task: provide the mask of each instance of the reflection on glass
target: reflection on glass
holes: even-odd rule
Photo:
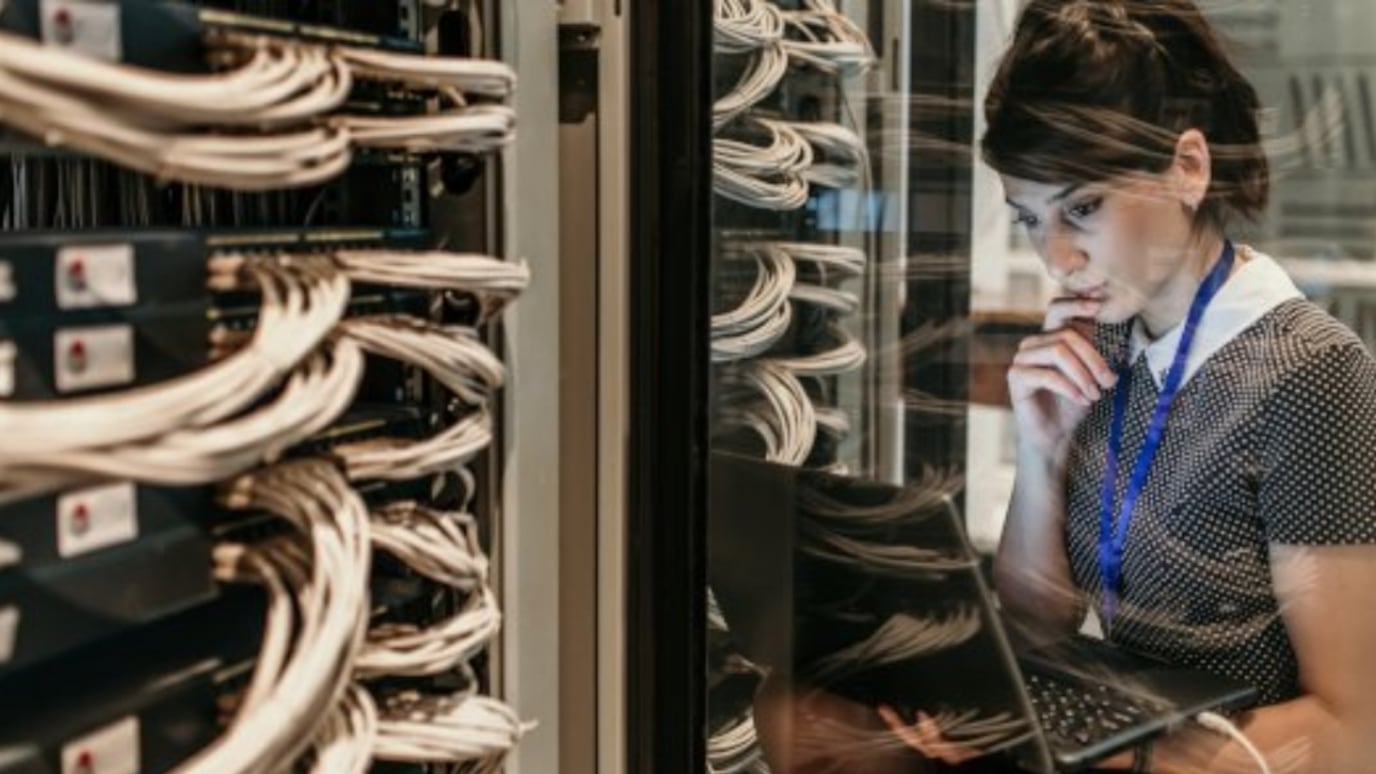
[[[1316,664],[1316,631],[1282,612],[1333,602],[1332,567],[1365,564],[1376,533],[1367,503],[1376,478],[1364,432],[1376,425],[1375,380],[1356,340],[1376,350],[1376,41],[1376,5],[1363,0],[1197,0],[1143,0],[716,0],[711,440],[709,765],[712,771],[787,771],[823,760],[836,771],[925,771],[933,760],[1001,770],[1049,771],[1096,763],[1185,766],[1297,772],[1361,758],[1359,736],[1376,737],[1360,718],[1314,715],[1296,663]],[[1182,322],[1206,272],[1188,278],[1177,305],[1162,304],[1188,253],[1220,258],[1227,238],[1247,279],[1222,295],[1226,307],[1272,293],[1257,276],[1288,277],[1319,309],[1287,296],[1285,324],[1237,326],[1225,336],[1202,322],[1205,355],[1183,379],[1154,484],[1133,538],[1150,550],[1124,560],[1122,600],[1107,593],[1100,512],[1116,383],[1132,384],[1113,501],[1120,503],[1173,361],[1149,348]],[[1060,398],[1087,404],[1035,423],[1009,369],[1022,350],[1046,348],[1045,326],[1096,353]],[[1357,334],[1314,382],[1294,393],[1282,388],[1296,348],[1313,346],[1321,308]],[[1157,736],[1188,718],[1233,735],[1221,713],[1250,706],[1272,721],[1237,720],[1259,751],[1206,734],[1204,744]],[[1197,127],[1206,183],[1189,198],[1190,174],[1169,177],[1184,137]],[[1296,439],[1281,452],[1243,431],[1264,414],[1289,423],[1264,437]],[[1011,56],[1041,63],[1001,82],[988,112],[982,107],[998,67]],[[1144,371],[1135,381],[1110,372],[1132,361],[1132,327],[1141,324]],[[1179,75],[1176,91],[1158,95],[1133,62]],[[1046,17],[1008,54],[1027,5]],[[1219,33],[1220,51],[1192,49],[1199,28]],[[1063,445],[1054,478],[1027,474]],[[1091,312],[1056,309],[1064,294],[1099,305]],[[1350,740],[1335,753],[1314,742],[1330,731]],[[1052,153],[1036,145],[1037,126],[1049,127]],[[1211,387],[1221,395],[1208,405],[1189,396]],[[1043,557],[1010,572],[1019,552]],[[999,604],[985,583],[999,576]]]

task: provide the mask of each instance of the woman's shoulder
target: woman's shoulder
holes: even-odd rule
[[[1371,360],[1372,356],[1363,341],[1349,327],[1316,304],[1303,298],[1297,298],[1280,304],[1260,319],[1254,328],[1252,337],[1266,352],[1268,359],[1278,366],[1294,368],[1307,366],[1339,356],[1352,357]]]
[[[1322,393],[1340,402],[1354,392],[1376,391],[1376,361],[1366,345],[1350,328],[1317,305],[1305,299],[1295,299],[1281,304],[1259,320],[1242,340],[1246,361],[1257,375],[1264,374],[1271,385],[1271,402],[1310,404]]]

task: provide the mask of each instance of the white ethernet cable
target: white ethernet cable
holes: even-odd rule
[[[783,16],[779,8],[768,0],[714,0],[714,50],[719,53],[746,53],[780,41],[783,37],[784,25]]]
[[[353,481],[378,480],[411,480],[442,472],[450,472],[470,461],[492,443],[492,419],[487,409],[466,415],[456,423],[425,440],[380,439],[336,446],[332,451],[346,466],[348,477]]]
[[[380,315],[351,318],[339,323],[339,330],[370,353],[412,364],[426,371],[467,405],[484,406],[505,381],[505,370],[501,361],[479,340],[476,329],[459,326],[444,326],[407,315]]]
[[[756,356],[766,351],[786,333],[792,318],[789,296],[794,287],[795,269],[791,260],[782,251],[767,249],[751,250],[749,256],[757,268],[756,278],[748,295],[736,308],[711,316],[711,356],[713,362],[728,362]]]
[[[426,56],[349,47],[339,47],[334,50],[348,65],[356,77],[396,82],[412,87],[456,90],[462,93],[497,98],[508,98],[514,93],[516,78],[514,70],[503,62],[491,60]]]
[[[446,586],[467,592],[476,591],[488,578],[488,560],[480,547],[475,519],[467,513],[439,511],[410,501],[387,504],[372,513],[372,536],[374,547],[397,557],[417,573]]]
[[[832,0],[804,0],[804,10],[783,12],[786,24],[786,34],[782,44],[790,57],[828,72],[834,72],[846,77],[861,75],[871,69],[878,61],[867,35],[853,21],[837,10]]]
[[[759,146],[737,140],[718,138],[713,140],[713,186],[716,193],[747,205],[775,210],[791,210],[804,206],[810,190],[804,175],[813,162],[812,146],[786,122],[760,122],[761,126],[769,133],[769,145]]]
[[[386,675],[416,677],[443,674],[469,661],[483,650],[500,629],[501,616],[494,593],[487,586],[483,586],[467,598],[462,608],[450,617],[427,625],[423,628],[410,624],[382,623],[369,630],[365,644],[355,663],[355,674],[364,679]]]
[[[145,387],[108,394],[51,401],[0,404],[0,436],[7,440],[0,452],[0,481],[4,481],[8,471],[41,455],[112,446],[158,437],[173,431],[209,425],[246,409],[311,353],[340,320],[349,297],[349,282],[339,271],[310,272],[255,263],[246,268],[247,276],[261,289],[264,305],[249,345],[226,358],[190,375]]]
[[[337,106],[348,95],[352,79],[344,65],[315,49],[295,47],[262,49],[241,68],[226,75],[176,76],[95,60],[0,32],[0,121],[52,145],[69,146],[162,179],[248,190],[260,190],[313,185],[337,176],[352,160],[349,134],[341,130],[309,126],[284,132],[241,135],[210,134],[203,131],[205,124],[260,127],[305,121]]]
[[[484,255],[431,251],[341,250],[333,253],[334,258],[350,279],[356,282],[463,292],[504,301],[514,298],[529,286],[531,274],[525,261],[507,261]]]
[[[736,774],[750,770],[762,757],[763,751],[758,744],[758,737],[752,710],[748,709],[736,717],[726,726],[710,736],[707,743],[708,771],[712,774]]]
[[[798,466],[806,462],[814,444],[817,428],[815,409],[803,386],[789,370],[769,361],[756,361],[745,365],[738,373],[729,377],[733,381],[740,381],[757,391],[764,399],[763,405],[736,409],[725,416],[727,422],[748,427],[760,436],[766,447],[765,458],[769,461]]]
[[[833,269],[846,276],[859,276],[863,274],[868,263],[866,253],[859,248],[821,243],[787,242],[766,242],[764,245],[781,250],[796,263],[804,262],[813,264],[826,269]]]
[[[963,480],[957,471],[946,468],[925,468],[917,481],[908,484],[898,491],[892,500],[864,506],[829,496],[816,489],[801,489],[797,496],[798,508],[820,522],[829,522],[842,529],[884,529],[898,525],[911,524],[951,506],[952,498],[963,489]]]
[[[829,376],[850,372],[862,366],[868,357],[863,345],[839,325],[831,325],[832,336],[841,343],[831,349],[819,353],[786,357],[770,357],[771,362],[796,374],[806,376]]]
[[[335,129],[305,129],[285,134],[242,136],[168,133],[150,130],[126,121],[123,114],[103,111],[94,103],[87,104],[31,85],[0,71],[0,121],[55,146],[68,146],[160,179],[250,191],[300,187],[323,183],[343,172],[353,159],[348,133]]]
[[[496,771],[502,759],[534,724],[524,724],[510,707],[493,698],[460,694],[452,697],[424,696],[414,691],[391,697],[382,702],[378,737],[374,753],[378,760],[419,763],[483,763],[480,772]]]
[[[335,340],[327,353],[312,356],[289,378],[284,388],[270,401],[241,416],[209,426],[189,428],[131,444],[32,455],[0,476],[0,502],[80,484],[92,479],[132,480],[169,486],[202,484],[230,477],[262,463],[275,461],[284,450],[319,433],[346,411],[351,402],[364,369],[362,352],[352,341]]]
[[[269,606],[269,628],[281,624],[282,595],[290,594],[297,617],[295,644],[285,659],[279,652],[258,661],[249,693],[226,732],[175,770],[181,774],[231,774],[275,770],[293,761],[307,748],[347,691],[353,662],[362,645],[368,612],[368,582],[371,557],[368,510],[334,466],[319,460],[307,460],[261,470],[231,482],[221,494],[222,503],[233,509],[266,510],[286,518],[301,535],[295,539],[281,539],[258,545],[222,544],[215,548],[216,574],[221,580],[263,582],[273,599]],[[271,634],[264,641],[280,640],[280,634]]]
[[[131,125],[150,129],[187,128],[206,124],[256,126],[308,120],[338,107],[349,96],[353,78],[347,66],[320,47],[260,36],[245,38],[241,44],[247,55],[227,72],[204,75],[171,74],[123,64],[106,62],[8,33],[0,33],[0,71],[11,78],[82,102],[97,114],[117,114]]]
[[[328,123],[345,131],[356,146],[391,149],[419,153],[442,151],[485,153],[501,150],[515,139],[516,111],[504,105],[476,105],[411,116],[338,115],[328,119]]]
[[[826,526],[819,519],[808,519],[803,522],[803,530],[807,539],[803,549],[805,553],[831,562],[863,570],[868,573],[896,577],[928,577],[958,570],[967,570],[977,567],[977,561],[957,552],[938,550],[903,544],[878,543],[848,536]]]
[[[945,614],[919,617],[906,613],[898,613],[891,616],[869,636],[817,660],[808,667],[808,678],[819,681],[832,681],[870,669],[926,656],[960,645],[975,636],[982,628],[981,612],[973,606],[963,606]]]
[[[822,406],[815,409],[819,431],[826,432],[838,440],[848,437],[851,431],[851,426],[849,413],[843,409],[831,406]]]
[[[857,294],[845,290],[807,283],[796,283],[789,293],[789,298],[794,301],[823,307],[837,313],[848,315],[854,314],[860,309],[861,301]]]
[[[492,442],[492,420],[486,404],[505,378],[502,364],[477,338],[473,328],[439,326],[417,318],[389,315],[349,319],[340,325],[341,332],[369,352],[418,366],[455,394],[457,400],[479,408],[426,440],[378,439],[339,445],[332,451],[346,466],[350,480],[407,480],[458,469]]]
[[[804,172],[804,177],[811,183],[833,188],[850,188],[863,184],[869,177],[869,155],[863,139],[852,130],[839,124],[826,122],[786,122],[791,129],[807,141],[812,147],[814,161]]]
[[[311,762],[309,769],[313,774],[365,774],[372,769],[372,755],[378,733],[379,716],[378,711],[370,693],[359,685],[352,685],[326,722],[310,754]]]
[[[1242,747],[1257,765],[1260,774],[1271,774],[1271,769],[1265,757],[1250,739],[1233,723],[1223,715],[1213,712],[1206,711],[1196,715],[1194,719],[1198,723],[1206,728],[1230,738]]]
[[[718,129],[759,103],[772,94],[787,73],[788,67],[788,56],[781,43],[772,43],[759,48],[731,91],[716,100],[713,105],[713,128]]]
[[[814,158],[812,147],[793,123],[761,119],[754,123],[768,135],[769,141],[767,145],[758,145],[739,140],[716,138],[713,142],[713,154],[714,166],[728,168],[744,174],[760,176],[784,173],[803,173],[812,165]]]

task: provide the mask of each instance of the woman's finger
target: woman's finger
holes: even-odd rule
[[[919,711],[917,725],[920,734],[928,743],[930,754],[949,764],[959,764],[979,754],[975,751],[945,739],[938,725],[932,717]]]
[[[1058,345],[1068,346],[1090,372],[1099,386],[1106,388],[1112,387],[1116,382],[1118,377],[1103,356],[1081,332],[1072,328],[1065,328],[1054,332],[1027,337],[1019,344],[1019,352],[1041,349]]]
[[[1102,390],[1098,381],[1073,348],[1062,341],[1049,346],[1020,352],[1013,359],[1014,366],[1054,368],[1075,384],[1083,396],[1091,401],[1096,401],[1102,397]]]
[[[1088,408],[1093,404],[1074,383],[1056,370],[1042,367],[1014,365],[1009,371],[1010,398],[1015,401],[1023,400],[1042,390],[1046,390],[1080,406]]]
[[[1077,297],[1061,297],[1053,300],[1049,306],[1044,322],[1044,331],[1053,331],[1065,327],[1071,320],[1083,318],[1091,319],[1099,312],[1103,305],[1101,300],[1089,299]]]

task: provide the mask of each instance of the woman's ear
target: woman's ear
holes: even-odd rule
[[[1211,183],[1211,155],[1207,140],[1202,132],[1196,129],[1190,129],[1183,132],[1177,140],[1172,168],[1175,185],[1175,192],[1183,207],[1192,213],[1198,211],[1206,196]]]

